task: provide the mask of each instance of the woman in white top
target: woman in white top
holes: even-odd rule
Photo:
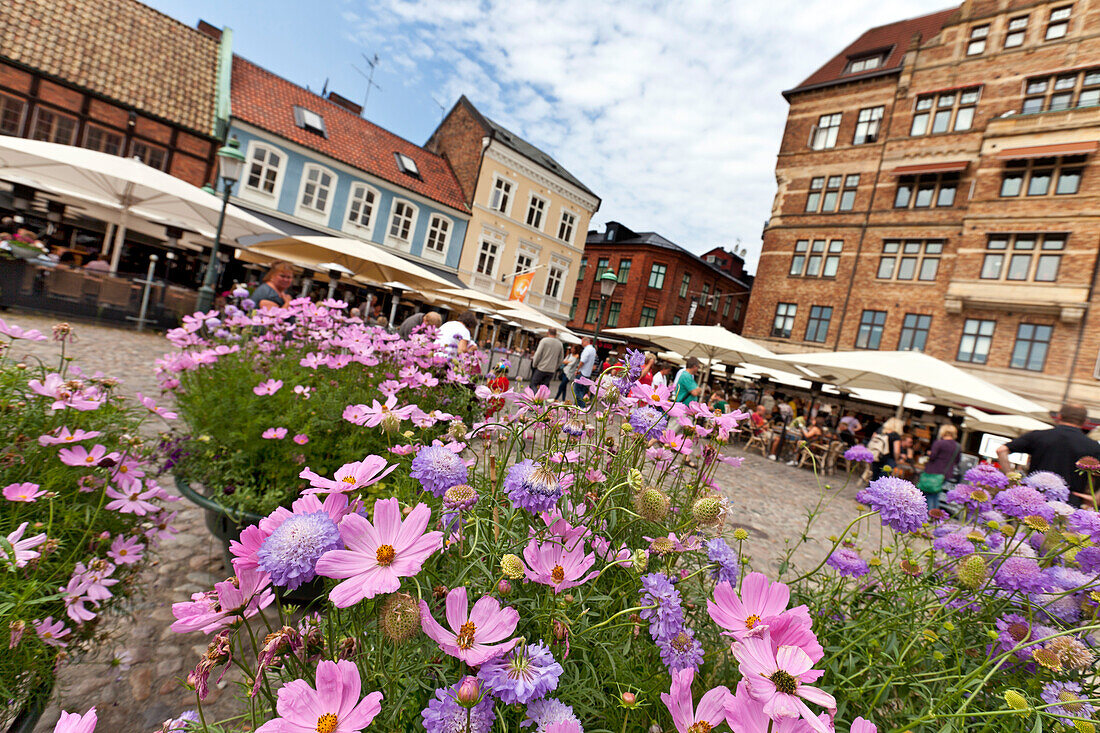
[[[435,342],[438,346],[450,353],[463,354],[474,345],[473,341],[472,332],[476,327],[477,321],[476,315],[470,310],[464,312],[455,320],[446,322],[438,329]]]
[[[652,386],[661,386],[668,387],[668,374],[670,367],[666,364],[661,364],[653,375],[652,382]]]

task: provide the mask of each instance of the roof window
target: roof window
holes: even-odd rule
[[[414,160],[410,157],[399,152],[394,152],[398,167],[403,173],[420,179],[420,174],[417,166]]]
[[[880,51],[872,54],[867,54],[853,57],[849,57],[848,63],[844,73],[847,74],[853,74],[867,72],[881,67],[885,62],[887,53]]]
[[[322,116],[308,109],[298,106],[294,107],[295,124],[299,127],[310,132],[317,134],[323,137],[327,137],[325,126]]]

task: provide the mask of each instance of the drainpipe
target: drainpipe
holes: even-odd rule
[[[1071,390],[1073,378],[1079,358],[1089,307],[1092,303],[1098,272],[1100,268],[1100,248],[1093,248],[1096,254],[1089,286],[1086,308],[1079,325],[1076,343],[1070,367],[1067,376],[1062,398],[1063,404],[1067,401]]]

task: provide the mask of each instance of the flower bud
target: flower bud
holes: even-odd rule
[[[571,594],[568,593],[563,596],[562,595],[562,600],[567,604],[569,604],[573,602],[575,597]]]
[[[478,500],[478,493],[472,487],[467,484],[458,484],[447,489],[444,493],[443,502],[444,507],[461,511],[471,508]]]
[[[456,695],[456,702],[461,706],[465,708],[472,708],[477,705],[481,698],[480,690],[477,678],[472,676],[467,676],[462,681]]]
[[[634,571],[638,574],[644,573],[648,565],[649,555],[648,550],[640,549],[634,551],[632,559],[632,566]]]
[[[497,590],[500,596],[506,596],[510,594],[512,590],[512,586],[510,582],[506,579],[501,579],[497,585]]]
[[[506,554],[501,559],[500,565],[502,573],[509,579],[516,580],[525,576],[525,567],[521,558],[514,554]]]
[[[635,498],[635,508],[638,514],[648,521],[659,522],[665,518],[669,512],[670,506],[670,498],[658,488],[651,486],[638,493]]]
[[[987,577],[987,569],[985,560],[979,555],[973,554],[967,557],[957,566],[956,571],[957,576],[961,585],[972,590],[981,586],[985,581]]]
[[[412,596],[406,593],[395,593],[388,597],[382,607],[380,615],[380,626],[385,636],[395,643],[400,644],[414,636],[420,629],[420,613],[418,604]]]
[[[643,477],[641,471],[636,468],[631,468],[628,474],[628,485],[636,491],[642,488]]]
[[[720,498],[716,496],[704,496],[696,500],[692,506],[692,517],[697,524],[704,525],[711,525],[720,521],[722,514],[722,502]]]
[[[632,707],[636,705],[636,696],[631,692],[623,692],[621,695],[622,703],[628,707]]]
[[[1005,691],[1004,696],[1005,700],[1009,707],[1015,710],[1026,710],[1030,708],[1030,705],[1026,697],[1021,693],[1019,691],[1010,689],[1010,690]]]
[[[734,530],[733,535],[734,539],[738,541],[744,541],[748,539],[749,533],[747,529],[743,528],[738,528]]]

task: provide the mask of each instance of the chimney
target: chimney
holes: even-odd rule
[[[220,42],[222,35],[222,30],[204,20],[199,19],[196,27],[198,31]]]
[[[328,100],[358,116],[362,113],[362,106],[351,101],[332,91],[329,91],[327,97]]]

